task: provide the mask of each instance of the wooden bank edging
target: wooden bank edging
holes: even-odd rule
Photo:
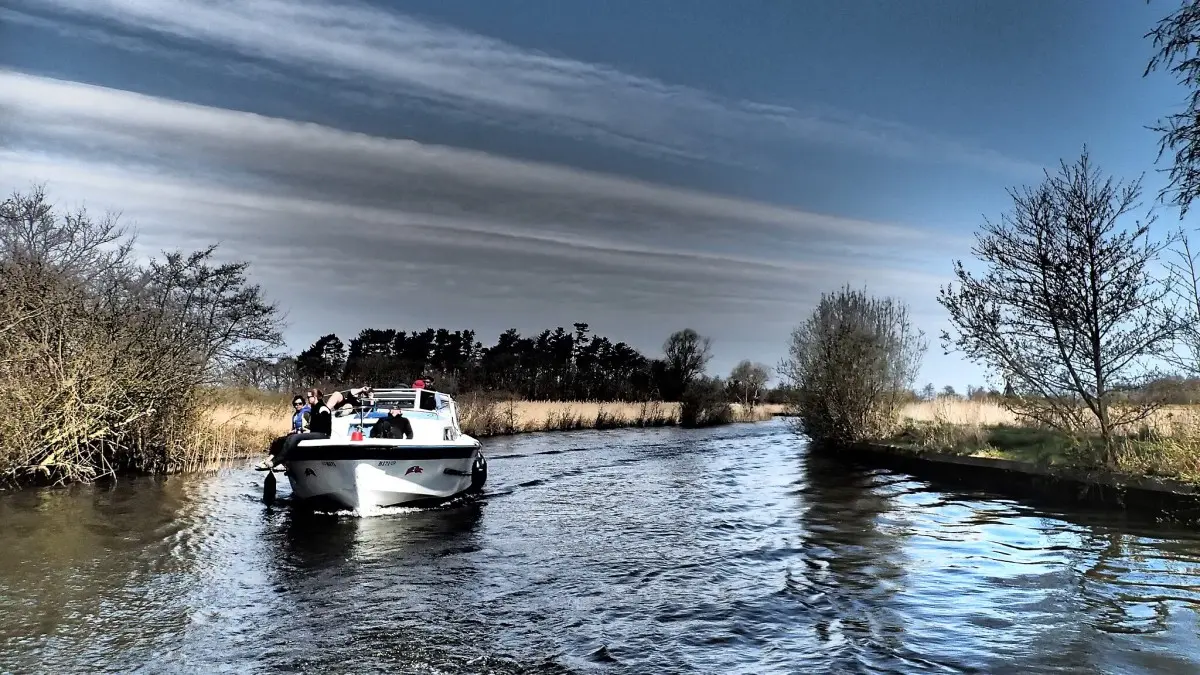
[[[1106,471],[1038,464],[1013,460],[958,455],[878,443],[861,443],[838,449],[839,453],[858,457],[874,465],[903,470],[914,475],[991,490],[1000,493],[1035,497],[1041,500],[1067,504],[1097,506],[1143,512],[1160,518],[1190,522],[1200,522],[1200,486],[1172,479],[1120,474]]]

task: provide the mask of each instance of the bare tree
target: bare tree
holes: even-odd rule
[[[1151,38],[1156,52],[1148,62],[1144,76],[1155,70],[1164,69],[1174,76],[1178,84],[1187,91],[1186,107],[1182,110],[1168,115],[1150,129],[1160,134],[1158,159],[1169,150],[1175,154],[1168,172],[1170,180],[1160,196],[1172,195],[1171,201],[1180,208],[1181,217],[1185,216],[1191,203],[1200,195],[1200,0],[1184,0],[1176,10],[1159,21],[1146,36]]]
[[[1200,376],[1200,251],[1194,250],[1186,234],[1180,234],[1179,239],[1179,248],[1175,250],[1176,258],[1165,263],[1171,283],[1170,288],[1178,302],[1176,313],[1179,327],[1176,348],[1163,354],[1164,360],[1175,368],[1191,376]]]
[[[743,360],[734,367],[728,379],[728,385],[739,403],[747,407],[753,407],[761,395],[770,376],[770,369],[765,365]]]
[[[269,350],[282,345],[281,327],[282,319],[277,306],[264,300],[260,286],[250,283],[246,274],[248,262],[209,264],[217,247],[213,246],[187,255],[179,251],[167,252],[162,261],[152,260],[142,276],[141,290],[161,312],[160,317],[173,316],[174,322],[157,324],[170,332],[165,338],[181,348],[191,350],[207,383],[215,382],[219,372],[239,362],[270,357]]]
[[[254,356],[234,363],[220,371],[221,382],[226,385],[280,392],[301,388],[298,377],[295,358],[288,356]]]
[[[1116,396],[1145,382],[1152,374],[1150,362],[1168,351],[1180,324],[1168,304],[1169,284],[1152,276],[1150,266],[1170,241],[1149,241],[1149,220],[1124,228],[1119,225],[1138,205],[1140,180],[1127,185],[1102,178],[1091,164],[1086,148],[1074,164],[1061,163],[1061,172],[1031,189],[1009,190],[1015,207],[997,223],[986,220],[972,253],[988,268],[979,278],[957,261],[954,268],[959,285],[942,288],[939,301],[948,310],[955,333],[943,332],[945,348],[961,350],[968,357],[1006,375],[1018,396],[1004,401],[1018,415],[1067,431],[1078,431],[1091,416],[1098,425],[1101,437],[1107,441],[1117,427],[1144,419],[1155,406],[1152,400],[1118,408],[1113,405]]]
[[[129,256],[134,241],[124,228],[118,225],[118,216],[111,213],[98,220],[92,218],[84,208],[58,216],[46,196],[44,186],[36,185],[26,193],[14,192],[0,204],[0,259],[28,266],[37,266],[89,282],[102,275],[112,275],[129,271],[131,265]]]
[[[923,333],[911,324],[906,305],[892,298],[873,298],[865,292],[846,288],[831,294],[824,294],[808,320],[793,331],[787,359],[781,364],[780,373],[796,391],[795,408],[801,431],[817,442],[845,444],[889,435],[897,422],[900,408],[909,395],[927,346]]]
[[[674,333],[668,337],[663,346],[667,367],[677,390],[670,393],[676,396],[682,395],[690,383],[703,373],[711,356],[711,338],[701,336],[694,330],[689,328]]]

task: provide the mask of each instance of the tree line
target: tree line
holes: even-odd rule
[[[1191,405],[1200,404],[1200,377],[1175,374],[1149,379],[1129,392],[1123,392],[1123,399],[1134,395],[1151,397],[1165,405]],[[919,390],[912,390],[908,395],[913,402],[944,399],[983,402],[999,402],[1006,397],[1016,397],[1015,389],[1010,384],[1003,388],[968,385],[965,392],[959,393],[953,386],[947,385],[938,390],[933,383],[928,383]]]
[[[574,323],[572,331],[561,327],[524,337],[514,328],[501,333],[493,345],[485,346],[470,329],[429,328],[419,331],[367,328],[346,343],[334,333],[324,335],[293,356],[246,360],[230,373],[231,383],[259,388],[283,390],[312,386],[370,385],[376,387],[404,386],[418,378],[432,379],[438,389],[448,393],[497,392],[528,400],[574,400],[613,401],[680,400],[693,388],[719,389],[721,399],[748,405],[765,402],[770,368],[744,359],[725,377],[709,377],[706,371],[711,357],[711,339],[689,328],[674,332],[664,340],[661,357],[649,358],[625,342],[592,333],[587,323]]]

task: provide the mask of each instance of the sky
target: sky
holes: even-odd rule
[[[958,258],[969,264],[974,231],[1010,208],[1009,188],[1035,184],[1086,146],[1102,170],[1127,179],[1144,175],[1148,208],[1163,183],[1151,123],[1182,106],[1185,96],[1166,75],[1142,76],[1153,46],[1143,36],[1176,2],[1068,0],[782,2],[697,0],[353,1],[325,0],[0,0],[0,192],[42,184],[62,207],[119,212],[146,256],[218,243],[220,257],[250,261],[250,274],[286,313],[288,347],[297,352],[330,331],[347,341],[363,328],[472,328],[486,345],[509,327],[528,334],[577,322],[656,357],[670,332],[689,327],[712,339],[711,374],[724,375],[743,357],[775,366],[820,295],[848,284],[903,300],[930,341],[919,382],[962,389],[985,382],[985,371],[940,347],[947,314],[935,299]],[[1178,213],[1159,206],[1162,227],[1178,225]]]

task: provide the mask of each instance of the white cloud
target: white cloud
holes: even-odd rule
[[[962,254],[967,243],[906,226],[849,219],[667,187],[573,169],[354,133],[252,114],[188,104],[99,87],[0,71],[0,133],[12,140],[0,154],[0,185],[17,189],[44,180],[53,198],[98,209],[117,208],[138,226],[146,245],[193,247],[220,240],[226,253],[244,259],[294,319],[293,340],[304,344],[324,332],[352,333],[365,326],[422,327],[429,324],[472,327],[485,339],[512,325],[524,330],[585,320],[601,331],[653,352],[667,333],[687,323],[715,337],[719,353],[774,362],[779,354],[739,354],[737,344],[777,340],[782,352],[787,329],[821,292],[848,283],[907,297],[917,310],[929,306],[951,255]]]
[[[239,59],[327,78],[355,92],[365,87],[384,99],[416,97],[469,114],[481,113],[518,126],[548,129],[547,121],[569,134],[595,137],[629,148],[700,159],[740,162],[756,141],[762,148],[784,142],[831,144],[890,156],[953,163],[1009,173],[1037,172],[1039,166],[992,151],[893,122],[816,106],[805,109],[725,98],[696,88],[675,85],[602,65],[542,53],[483,36],[350,0],[38,0],[36,9],[130,31],[146,31],[182,42],[214,47]],[[62,29],[133,51],[176,49],[128,35],[107,37],[91,28],[62,25]],[[23,14],[25,21],[45,23],[42,19]]]

